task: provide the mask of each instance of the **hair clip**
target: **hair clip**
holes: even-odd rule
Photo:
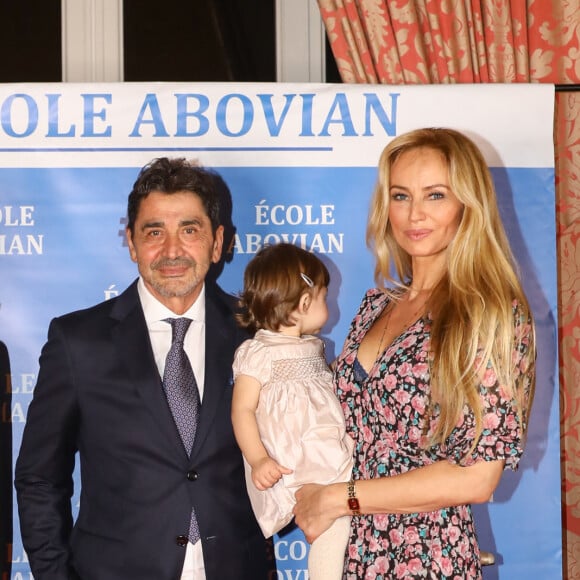
[[[314,283],[310,277],[303,273],[300,273],[300,275],[306,284],[311,288],[315,287],[314,286]]]

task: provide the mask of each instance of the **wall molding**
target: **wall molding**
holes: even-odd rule
[[[62,69],[64,82],[114,82],[123,80],[123,0],[61,0],[62,22]]]

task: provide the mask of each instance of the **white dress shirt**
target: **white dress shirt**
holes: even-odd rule
[[[138,293],[145,317],[154,356],[160,377],[163,377],[166,357],[171,346],[172,336],[171,325],[163,320],[169,318],[184,317],[193,319],[184,339],[184,349],[191,363],[198,387],[200,398],[203,402],[205,370],[205,285],[194,304],[182,315],[178,316],[154,297],[145,286],[143,279],[139,277],[138,286]],[[197,541],[194,545],[188,542],[181,580],[205,580],[205,571],[201,541]]]

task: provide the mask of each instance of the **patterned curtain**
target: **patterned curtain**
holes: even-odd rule
[[[580,89],[575,83],[580,83],[580,0],[317,0],[342,81],[349,83],[376,83],[393,84],[542,82],[569,86],[570,91],[557,91],[555,120],[558,287],[561,414],[563,524],[564,559],[568,578],[580,578],[580,369]]]

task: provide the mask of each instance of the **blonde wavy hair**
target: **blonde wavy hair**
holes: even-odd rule
[[[427,148],[441,153],[447,163],[450,188],[464,207],[457,233],[448,248],[446,272],[432,291],[428,305],[431,316],[431,383],[432,391],[431,414],[438,406],[439,416],[430,426],[428,445],[443,444],[456,426],[467,404],[474,413],[476,422],[475,445],[483,429],[479,390],[483,375],[488,365],[492,366],[499,382],[515,400],[525,434],[535,381],[535,337],[532,314],[517,273],[517,267],[499,213],[494,185],[486,163],[479,149],[468,137],[457,131],[444,128],[427,128],[409,132],[392,140],[383,151],[379,162],[378,179],[371,202],[366,236],[367,244],[375,256],[375,281],[396,299],[401,290],[409,287],[413,276],[411,258],[395,241],[389,221],[390,187],[390,172],[394,162],[406,152],[420,148]],[[515,332],[515,316],[522,323],[531,325],[531,339],[525,360],[515,369],[512,360],[514,349],[521,347]],[[518,307],[514,314],[514,300]],[[393,266],[397,277],[391,274]]]

